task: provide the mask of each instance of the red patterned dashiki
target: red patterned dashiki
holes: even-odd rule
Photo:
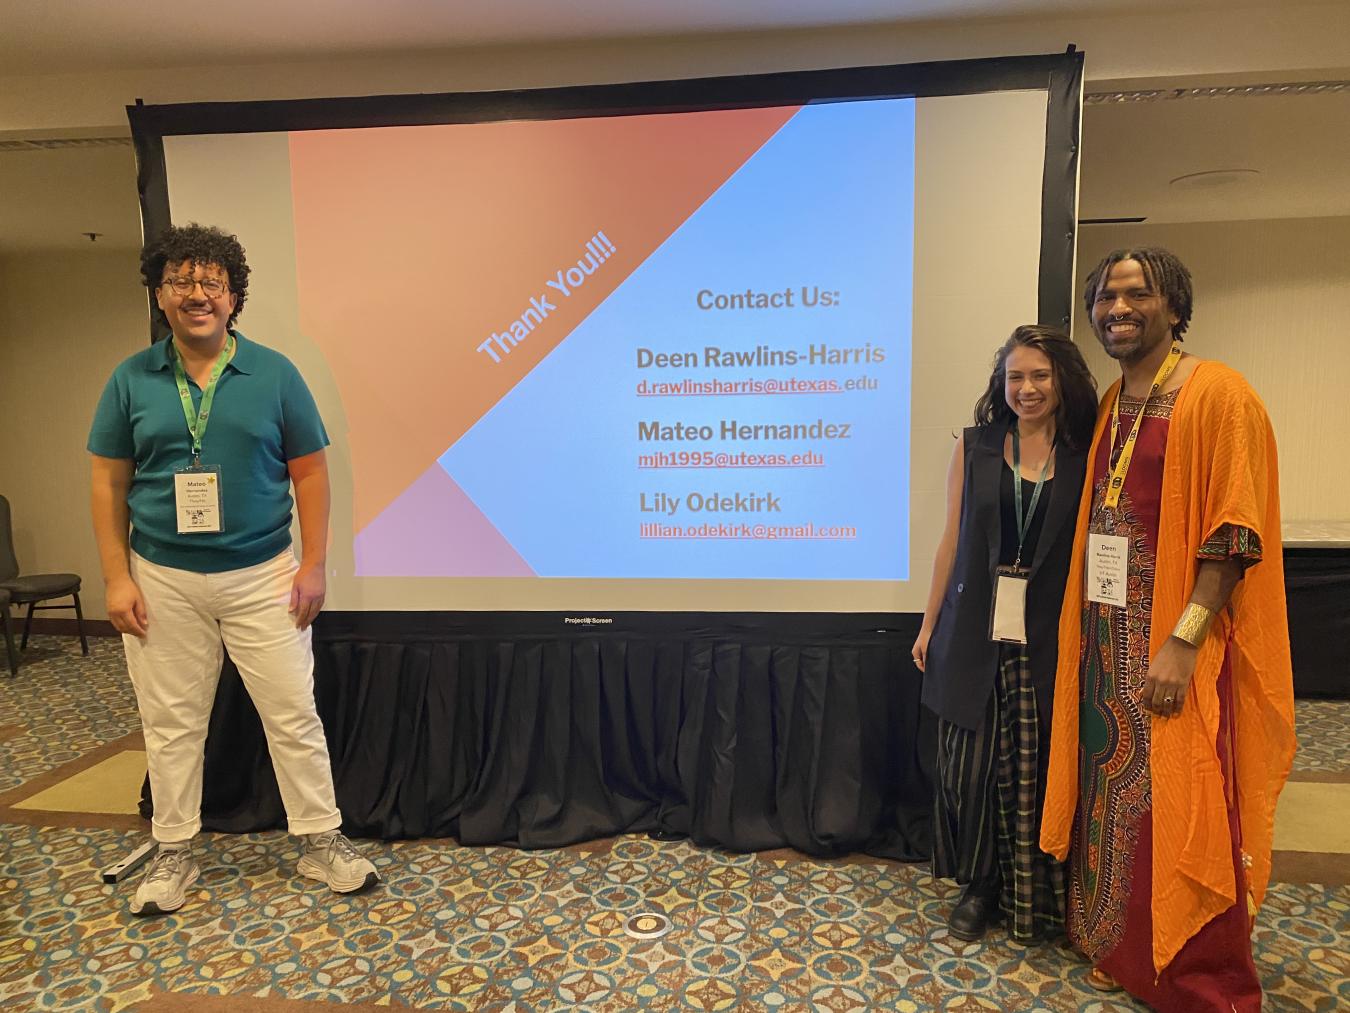
[[[1149,753],[1152,716],[1139,701],[1147,673],[1162,473],[1174,392],[1149,402],[1117,511],[1106,510],[1104,500],[1111,462],[1109,438],[1104,438],[1092,466],[1093,500],[1089,531],[1127,537],[1129,544],[1126,607],[1084,602],[1080,667],[1079,803],[1072,831],[1066,926],[1071,939],[1093,963],[1159,1011],[1260,1011],[1261,991],[1251,954],[1249,918],[1243,900],[1215,918],[1188,942],[1160,976],[1155,976],[1152,954],[1152,809]],[[1218,754],[1227,772],[1231,747],[1231,681],[1226,657],[1218,684],[1221,712]],[[1129,434],[1142,400],[1122,396],[1118,445]],[[1241,864],[1236,804],[1228,777],[1228,803],[1234,862]],[[1259,554],[1259,549],[1243,543],[1237,554]]]

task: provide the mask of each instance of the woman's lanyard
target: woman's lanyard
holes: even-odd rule
[[[1126,475],[1130,466],[1141,424],[1149,402],[1160,390],[1171,376],[1182,354],[1181,344],[1174,340],[1170,350],[1157,372],[1149,392],[1140,408],[1111,475],[1104,502],[1106,509],[1116,509],[1121,495]],[[1120,428],[1120,400],[1124,385],[1123,379],[1113,406],[1112,428],[1110,449],[1114,451]]]
[[[1015,569],[1020,569],[1023,548],[1042,492],[1054,450],[1053,440],[1035,486],[1025,518],[1023,514],[1023,494],[1020,464],[1020,436],[1018,428],[1015,424],[1012,431],[1014,505],[1019,540],[1017,554],[1013,565]]]
[[[185,371],[175,347],[171,357],[179,394],[189,432],[192,438],[193,467],[200,466],[200,455],[202,447],[202,440],[208,424],[210,411],[218,381],[233,353],[234,341],[232,334],[227,334],[226,342],[213,368],[207,385],[203,392],[199,411],[194,408]]]

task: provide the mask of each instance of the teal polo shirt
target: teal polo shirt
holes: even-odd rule
[[[100,457],[135,460],[135,471],[128,497],[132,530],[129,543],[136,553],[155,564],[202,573],[215,573],[256,565],[274,557],[291,545],[292,500],[287,461],[324,449],[330,443],[311,394],[295,366],[285,356],[233,332],[237,343],[235,354],[220,376],[202,446],[201,463],[221,467],[223,530],[218,533],[178,534],[173,473],[191,463],[191,440],[174,376],[169,337],[121,362],[106,385],[93,418],[87,449]],[[203,391],[189,378],[194,407],[199,407]]]

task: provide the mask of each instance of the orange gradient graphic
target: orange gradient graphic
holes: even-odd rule
[[[796,106],[779,108],[549,121],[297,132],[290,139],[301,327],[325,353],[342,395],[355,482],[354,523],[359,533],[601,303],[796,112]],[[553,306],[508,353],[493,341],[499,362],[478,349],[493,333],[502,334],[532,306],[532,298]],[[545,284],[595,251],[598,232],[614,247],[569,296]],[[541,428],[565,424],[565,420],[540,418]]]

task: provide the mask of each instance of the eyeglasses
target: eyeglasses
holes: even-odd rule
[[[218,298],[228,291],[228,283],[221,279],[213,277],[204,278],[200,280],[184,276],[179,276],[163,280],[160,285],[170,287],[175,294],[181,297],[186,297],[192,294],[196,286],[200,285],[204,295],[211,299]]]

